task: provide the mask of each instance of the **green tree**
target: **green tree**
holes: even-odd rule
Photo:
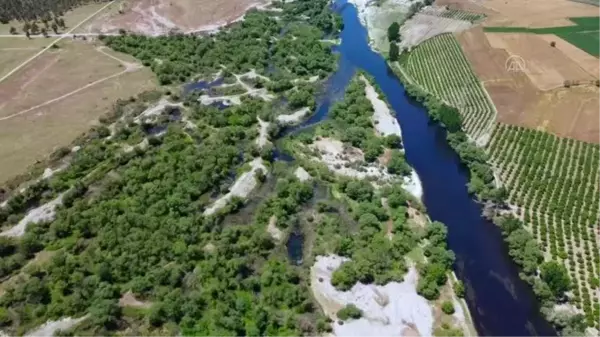
[[[362,311],[357,307],[353,304],[347,304],[344,308],[340,309],[337,313],[337,317],[340,319],[345,321],[349,319],[358,319],[362,317]]]
[[[441,308],[443,312],[449,315],[452,315],[455,311],[453,303],[449,301],[444,301],[442,304]]]
[[[387,165],[387,171],[391,174],[395,174],[399,175],[406,176],[411,174],[411,168],[408,164],[405,159],[404,154],[397,150],[394,150],[389,161]]]
[[[544,280],[548,285],[555,297],[559,298],[563,297],[564,293],[570,289],[571,285],[567,270],[563,265],[555,261],[550,261],[548,262],[544,262],[540,267],[541,274],[540,275],[542,280]]]
[[[400,36],[399,32],[400,28],[399,24],[397,22],[393,22],[388,28],[387,34],[388,38],[388,41],[392,42],[396,42],[399,40]]]
[[[462,281],[458,280],[454,283],[454,287],[453,288],[455,293],[458,297],[463,298],[465,297],[465,289],[464,284]]]
[[[399,54],[399,49],[398,45],[394,42],[390,42],[389,49],[389,60],[393,62],[398,60]]]

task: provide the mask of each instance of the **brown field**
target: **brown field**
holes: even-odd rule
[[[0,181],[5,181],[25,171],[27,167],[51,153],[57,147],[68,144],[77,136],[88,129],[98,117],[107,112],[117,99],[133,96],[144,90],[156,87],[154,76],[150,70],[131,63],[131,58],[86,42],[61,40],[59,49],[50,49],[0,84],[0,157],[2,161],[0,168]],[[109,57],[116,56],[119,60]]]
[[[29,40],[22,37],[4,37],[0,39],[0,78],[6,74],[27,59],[37,53],[56,39],[54,38],[47,38],[49,39],[42,38]]]
[[[599,143],[600,131],[598,88],[590,85],[567,88],[561,88],[543,91],[536,87],[529,76],[521,72],[507,72],[505,66],[506,60],[510,55],[506,50],[492,47],[485,34],[479,26],[456,35],[458,40],[477,75],[482,81],[490,95],[498,111],[498,121],[506,123],[541,129],[562,136],[590,142]]]
[[[561,50],[551,46],[549,42],[540,35],[525,33],[485,33],[486,37],[492,48],[506,50],[509,55],[517,55],[525,61],[525,72],[529,77],[535,86],[541,90],[547,90],[562,87],[565,81],[574,81],[578,83],[593,84],[594,80],[598,78],[597,72],[589,73]],[[568,44],[566,41],[560,40],[559,44],[563,45]]]
[[[486,14],[488,17],[483,24],[486,26],[498,26],[521,27],[537,28],[574,25],[568,18],[570,17],[593,16],[598,16],[598,8],[590,5],[574,2],[567,0],[437,0],[436,5],[447,5],[451,8],[459,9]]]
[[[122,1],[109,6],[113,8],[97,16],[90,22],[85,24],[78,32],[95,33],[117,33],[120,28],[130,31],[150,35],[165,34],[174,29],[184,32],[191,32],[215,29],[230,22],[238,19],[250,8],[266,4],[267,0],[234,0],[226,1],[204,0],[133,0],[129,1]]]
[[[507,26],[537,28],[574,25],[568,18],[570,17],[593,16],[598,14],[597,7],[585,4],[564,0],[487,0],[481,2],[482,5],[498,13],[498,15],[490,17],[483,25],[490,26]]]

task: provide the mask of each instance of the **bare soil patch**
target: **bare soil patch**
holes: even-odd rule
[[[0,167],[0,181],[5,181],[21,173],[37,160],[41,160],[59,146],[68,144],[76,137],[88,129],[97,118],[107,112],[118,98],[127,98],[145,90],[155,88],[157,84],[151,71],[145,68],[136,68],[126,72],[127,66],[97,50],[94,45],[80,42],[64,41],[58,50],[50,49],[12,76],[0,83],[0,157],[5,164]],[[113,56],[122,57],[118,53],[102,50]],[[123,56],[123,61],[130,60]]]
[[[29,40],[22,37],[2,37],[0,40],[0,78],[2,77],[24,61],[32,56],[54,41],[54,38],[38,38]]]
[[[523,59],[525,67],[524,71],[538,89],[543,90],[547,90],[562,87],[565,81],[572,81],[578,83],[582,83],[593,84],[593,82],[598,76],[597,72],[594,77],[585,70],[559,49],[551,46],[549,42],[540,35],[527,33],[485,33],[486,36],[492,48],[499,49],[505,49],[509,55],[517,55]],[[563,45],[568,43],[561,40]]]
[[[484,1],[478,0],[437,0],[434,4],[438,6],[446,6],[451,9],[457,9],[465,11],[484,14],[488,16],[497,14],[497,12],[491,9],[486,7],[481,4]]]
[[[114,8],[96,17],[93,21],[82,28],[81,32],[98,33],[116,33],[120,29],[143,34],[154,35],[165,34],[172,30],[178,30],[184,32],[190,32],[208,30],[213,30],[239,19],[250,8],[267,4],[268,0],[229,0],[225,1],[203,0],[134,0],[115,4],[119,8]]]
[[[545,40],[549,44],[554,41],[555,45],[554,49],[555,48],[563,53],[567,57],[569,58],[590,75],[596,78],[598,78],[600,71],[600,64],[597,58],[591,55],[579,48],[573,45],[559,37],[553,34],[546,34],[542,35],[536,35],[540,38]]]
[[[510,54],[504,49],[494,48],[480,27],[476,27],[456,35],[466,56],[477,75],[483,82],[497,109],[499,122],[546,130],[557,135],[595,143],[599,142],[600,131],[599,127],[598,88],[590,85],[554,89],[543,91],[536,87],[528,75],[522,72],[510,72],[506,70],[506,61]]]
[[[560,26],[569,26],[574,24],[568,18],[572,17],[593,16],[598,14],[597,8],[586,4],[578,3],[566,0],[488,0],[479,2],[480,5],[498,14],[488,16],[490,17],[483,25],[490,26],[525,27],[536,28]]]
[[[123,64],[97,51],[93,44],[66,41],[60,43],[60,48],[49,50],[34,60],[28,65],[0,84],[0,117],[8,116],[70,92],[97,80],[114,74],[124,70]]]

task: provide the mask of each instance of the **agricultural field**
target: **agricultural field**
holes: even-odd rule
[[[562,26],[542,28],[516,27],[484,27],[485,32],[508,33],[520,33],[543,34],[552,34],[557,36],[592,55],[598,57],[600,54],[600,38],[599,34],[600,30],[600,17],[574,17],[569,19],[573,24],[566,26]]]
[[[510,192],[509,203],[528,226],[534,236],[544,249],[547,259],[553,259],[564,264],[569,271],[573,287],[569,302],[585,312],[588,325],[598,327],[600,320],[599,301],[598,297],[600,268],[600,251],[598,245],[600,240],[599,223],[599,170],[600,150],[598,145],[555,136],[549,133],[510,125],[498,124],[487,149],[491,156],[493,163],[500,173],[501,181]]]
[[[88,41],[73,41],[69,38],[59,41],[56,48],[51,48],[30,62],[0,83],[0,156],[5,159],[0,175],[0,179],[2,183],[25,171],[27,167],[40,160],[59,147],[68,144],[80,134],[89,129],[96,119],[108,111],[116,99],[125,99],[135,95],[142,91],[155,88],[157,82],[151,71],[144,68],[132,57],[114,52],[99,44]],[[11,55],[14,51],[18,57],[38,50],[40,42],[50,43],[45,39],[29,40],[31,47],[26,47],[26,39],[15,37],[13,38],[0,38],[0,45],[19,45],[18,50],[6,50],[2,55],[2,68],[12,69],[24,60]],[[34,50],[20,48],[36,48]]]
[[[463,117],[466,131],[475,139],[486,136],[494,122],[495,116],[495,109],[480,81],[473,72],[456,39],[450,34],[443,34],[425,41],[410,52],[402,61],[402,66],[409,78],[429,92],[444,100],[448,104],[458,108]]]
[[[478,22],[486,17],[484,14],[471,12],[457,9],[448,9],[439,14],[439,16],[459,20],[468,21],[474,23]]]
[[[551,35],[540,35],[521,33],[485,33],[481,27],[475,27],[456,35],[458,40],[469,63],[489,94],[498,112],[498,122],[548,131],[561,137],[567,137],[589,142],[598,143],[600,134],[598,106],[599,88],[593,84],[588,76],[595,74],[594,83],[598,78],[598,60],[585,52]],[[522,55],[526,66],[524,71],[507,71],[506,64],[511,54]],[[565,80],[573,81],[577,79],[582,80],[579,84],[567,88],[563,86]],[[537,46],[541,51],[532,50],[527,43]],[[556,47],[549,46],[551,41],[556,41]]]
[[[402,37],[398,48],[405,49],[410,49],[431,38],[444,33],[454,33],[466,30],[473,26],[476,22],[484,18],[486,15],[453,9],[449,9],[441,6],[426,6],[403,23],[400,32]]]

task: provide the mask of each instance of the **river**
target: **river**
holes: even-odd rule
[[[333,7],[343,16],[344,28],[341,34],[341,44],[335,48],[340,55],[339,69],[329,80],[326,92],[320,101],[317,111],[311,118],[295,129],[299,129],[316,123],[326,118],[331,103],[342,94],[357,68],[362,69],[374,77],[395,112],[402,129],[402,136],[408,162],[417,171],[423,186],[424,194],[423,201],[432,220],[443,222],[448,228],[448,246],[456,253],[455,273],[465,283],[467,302],[479,335],[513,336],[542,335],[556,335],[555,331],[542,316],[532,290],[518,275],[518,268],[508,255],[506,246],[499,230],[494,224],[482,217],[482,208],[468,194],[466,186],[468,177],[456,154],[447,143],[444,130],[430,123],[424,107],[406,97],[402,84],[390,70],[382,56],[372,51],[368,44],[367,32],[359,21],[356,8],[342,0],[338,0]]]

